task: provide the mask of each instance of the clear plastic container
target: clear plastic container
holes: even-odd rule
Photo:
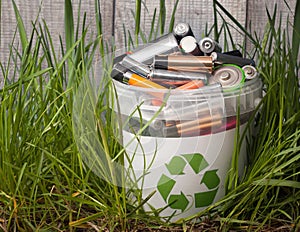
[[[260,100],[262,92],[262,84],[259,77],[245,82],[241,88],[225,91],[217,84],[205,86],[194,90],[166,90],[145,88],[127,85],[114,81],[118,103],[114,110],[121,114],[123,126],[123,144],[128,155],[125,165],[127,177],[132,180],[128,182],[128,188],[136,187],[142,189],[143,199],[155,192],[145,205],[145,210],[166,208],[159,215],[163,217],[172,217],[171,221],[187,217],[201,211],[224,196],[224,184],[226,175],[229,169],[234,146],[236,130],[239,129],[241,133]],[[241,174],[247,162],[246,158],[245,145],[242,145],[239,161],[239,167]],[[236,128],[237,112],[239,112],[240,128]]]

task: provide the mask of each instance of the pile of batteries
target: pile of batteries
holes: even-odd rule
[[[192,89],[216,83],[220,83],[223,88],[233,88],[239,86],[246,80],[255,78],[257,74],[255,67],[255,62],[251,59],[243,58],[241,53],[237,50],[221,53],[221,48],[218,43],[208,37],[204,37],[197,43],[190,26],[186,23],[179,23],[174,28],[173,33],[165,35],[155,40],[144,46],[139,47],[130,54],[124,54],[114,60],[115,64],[112,73],[113,78],[126,84],[135,85],[142,87],[159,88],[159,89],[166,88]]]
[[[187,90],[203,88],[207,86],[217,86],[226,91],[231,91],[243,86],[244,81],[256,78],[258,74],[253,60],[242,57],[241,51],[235,50],[222,53],[222,49],[217,42],[208,37],[204,37],[198,43],[188,23],[178,23],[174,28],[173,32],[165,35],[147,44],[114,59],[114,65],[110,76],[115,80],[125,84],[140,87],[165,90],[171,89],[176,90]],[[156,99],[159,101],[152,101],[152,106],[160,106],[163,99]],[[184,134],[178,132],[178,129],[176,125],[176,136],[184,136]]]

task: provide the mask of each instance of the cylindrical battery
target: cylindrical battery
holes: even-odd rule
[[[146,77],[148,76],[150,72],[150,68],[148,66],[133,59],[127,55],[128,56],[125,56],[121,62],[121,66],[122,65],[127,68],[131,71],[138,74],[143,76]]]
[[[125,67],[119,63],[116,63],[113,68],[111,75],[112,78],[125,84],[141,87],[147,88],[160,89],[166,89],[166,88],[158,84],[151,81],[146,78],[134,73],[130,71]]]
[[[187,36],[183,38],[182,38],[180,42],[180,47],[184,53],[185,53],[197,56],[203,55],[203,54],[200,49],[196,40],[193,36]]]
[[[155,55],[153,63],[153,67],[157,69],[164,69],[178,71],[200,72],[212,72],[212,67],[213,65],[211,56],[197,56],[177,55],[178,56],[170,55],[167,56],[163,55]]]
[[[241,68],[244,70],[246,80],[250,80],[255,78],[258,77],[258,73],[256,68],[250,65],[246,65]]]
[[[222,124],[222,118],[220,114],[216,114],[212,115],[208,114],[207,116],[199,117],[201,118],[195,120],[178,123],[174,126],[167,127],[163,128],[164,132],[162,133],[167,137],[171,137],[184,136],[184,134],[196,133],[200,134],[200,130],[211,128],[213,126],[218,126]]]
[[[238,50],[231,50],[233,51],[223,52],[223,54],[231,55],[234,56],[243,57],[242,53]]]
[[[187,84],[187,83],[191,81],[187,80],[181,81],[165,81],[161,82],[161,80],[157,82],[155,80],[152,82],[155,82],[159,84],[168,88],[169,88],[173,89],[178,87],[179,86]]]
[[[204,54],[209,55],[213,52],[221,52],[222,50],[222,49],[218,43],[212,39],[208,37],[206,37],[202,38],[199,42],[199,45],[200,49]]]
[[[179,50],[178,42],[173,34],[174,33],[169,33],[155,40],[154,40],[143,46],[141,46],[131,52],[133,53],[129,55],[130,57],[131,58],[139,62],[146,64],[150,64],[153,62],[153,58],[155,55],[162,54],[167,54],[175,52]]]
[[[205,84],[206,82],[207,84],[207,79],[212,75],[207,72],[187,72],[173,71],[161,69],[152,69],[150,72],[149,76],[150,80],[157,82],[166,82],[164,81],[173,82],[191,80],[203,80]]]
[[[201,80],[193,80],[183,85],[176,88],[176,90],[183,90],[198,89],[204,86],[205,85],[203,81]]]
[[[215,132],[218,128],[222,126],[222,122],[223,123],[221,119],[220,119],[218,120],[217,120],[205,123],[206,124],[199,124],[198,127],[194,127],[185,129],[183,130],[179,130],[180,136],[183,137],[200,136],[198,135],[209,134]]]
[[[178,42],[178,44],[180,43],[181,39],[187,36],[193,36],[194,38],[194,35],[190,26],[188,23],[181,22],[177,24],[176,24],[173,30],[173,33]]]
[[[209,79],[209,84],[220,83],[223,89],[224,88],[234,88],[238,87],[243,83],[245,79],[244,72],[241,68],[235,65],[223,65],[214,70],[213,74]]]
[[[226,54],[214,52],[210,54],[214,63],[215,64],[234,64],[238,66],[242,67],[245,65],[250,65],[255,66],[255,64],[254,60],[246,58],[242,58],[237,56],[234,56]]]

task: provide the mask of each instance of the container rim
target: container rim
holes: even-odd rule
[[[174,95],[195,95],[200,94],[211,95],[218,94],[222,93],[224,97],[227,96],[238,95],[242,92],[244,92],[249,89],[250,90],[246,92],[252,92],[262,87],[262,81],[258,76],[257,78],[250,80],[244,82],[243,85],[234,89],[226,88],[222,88],[219,84],[207,85],[197,89],[189,90],[164,89],[148,88],[141,87],[137,86],[128,85],[120,82],[116,80],[112,79],[113,83],[116,87],[117,90],[122,89],[127,92],[141,92],[148,93],[146,92],[156,93],[160,93]]]

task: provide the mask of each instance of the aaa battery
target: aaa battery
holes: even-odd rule
[[[187,36],[183,38],[182,38],[180,42],[180,47],[184,53],[190,54],[196,56],[205,55],[201,51],[198,44],[196,40],[193,36]]]
[[[259,75],[256,68],[250,65],[246,65],[241,68],[244,70],[246,80],[250,80],[258,77]]]
[[[162,54],[167,54],[175,52],[179,50],[178,42],[173,34],[174,33],[170,33],[165,35],[158,38],[158,39],[154,40],[143,46],[141,46],[133,51],[129,56],[133,59],[139,62],[146,64],[151,64],[155,55]]]
[[[184,72],[177,71],[173,71],[161,69],[152,69],[150,72],[149,76],[150,80],[157,82],[166,82],[164,81],[173,82],[183,81],[198,80],[202,80],[206,83],[211,74],[210,74],[206,72],[190,72],[182,71]]]
[[[182,22],[181,22],[177,24],[176,25],[173,30],[173,33],[178,42],[178,44],[180,43],[181,39],[187,36],[194,36],[194,35],[191,28],[189,24]]]
[[[148,66],[133,59],[129,56],[127,55],[122,59],[121,64],[122,65],[127,68],[131,71],[140,75],[146,77],[148,76],[150,72],[150,68]]]
[[[246,58],[239,57],[221,53],[213,52],[212,54],[211,52],[212,61],[216,64],[234,64],[238,66],[242,67],[246,65],[250,65],[255,66],[255,64],[254,60]]]
[[[212,39],[208,37],[206,37],[202,38],[199,42],[199,45],[200,49],[204,54],[208,54],[209,55],[213,52],[221,52],[222,50],[222,49],[218,43]]]
[[[138,75],[129,71],[127,71],[124,75],[124,77],[123,82],[128,84],[130,85],[147,88],[162,89],[166,89],[166,88],[145,78]]]
[[[242,53],[238,50],[231,50],[233,51],[223,52],[223,54],[231,55],[234,56],[243,57]]]
[[[197,126],[199,127],[194,127],[191,129],[190,129],[183,131],[179,131],[180,135],[180,136],[185,137],[197,136],[206,134],[213,133],[221,126],[222,126],[223,122],[221,119],[220,120],[212,121],[213,122],[208,122],[204,124],[200,125]],[[214,129],[215,128],[217,129]]]
[[[127,71],[124,75],[124,82],[130,85],[139,87],[155,89],[168,90],[165,87],[140,76],[134,73]],[[156,91],[147,91],[147,93],[155,97],[155,98],[151,100],[152,104],[158,106],[160,106],[162,103],[165,96],[165,94],[164,92]]]
[[[213,64],[212,61],[212,57],[210,56],[199,56],[179,55],[155,55],[153,63],[153,67],[157,69],[164,69],[178,71],[202,72],[207,72],[211,73]]]
[[[203,87],[205,85],[203,81],[201,80],[193,80],[183,85],[176,88],[176,90],[184,90],[197,89]]]
[[[197,131],[210,128],[213,126],[221,125],[222,123],[222,118],[220,114],[210,115],[208,113],[208,115],[192,121],[182,122],[184,123],[179,123],[174,126],[164,128],[164,134],[168,137],[176,136],[181,135],[185,133],[189,133]]]

